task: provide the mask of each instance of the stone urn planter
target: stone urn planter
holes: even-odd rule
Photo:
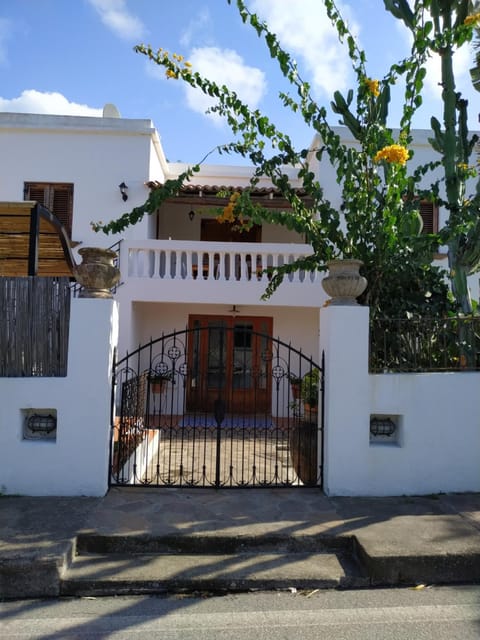
[[[114,259],[118,256],[114,250],[92,247],[85,247],[78,250],[83,262],[76,266],[74,270],[74,275],[77,281],[83,288],[79,295],[82,298],[112,298],[111,289],[120,281],[120,271],[114,264]]]
[[[344,259],[342,260],[335,260],[327,262],[329,273],[322,281],[322,285],[325,291],[331,298],[328,302],[329,305],[339,305],[350,306],[358,304],[356,298],[364,292],[367,286],[367,279],[359,273],[359,269],[363,265],[362,261],[354,259]]]

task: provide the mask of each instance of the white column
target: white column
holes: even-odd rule
[[[113,353],[118,341],[118,305],[114,300],[74,299],[72,302],[69,344],[69,392],[71,396],[69,411],[68,424],[64,423],[63,428],[68,430],[68,440],[64,444],[69,450],[65,457],[69,471],[65,473],[71,484],[71,495],[104,495],[108,488],[110,437],[111,390]]]
[[[368,364],[369,342],[369,308],[360,306],[327,306],[320,309],[320,353],[325,352],[325,404],[324,427],[324,490],[329,495],[355,495],[357,483],[363,479],[365,466],[368,462],[369,430],[369,393]]]

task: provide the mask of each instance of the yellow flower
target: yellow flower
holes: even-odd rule
[[[465,163],[458,163],[457,165],[457,169],[461,179],[469,178],[477,176],[477,172],[476,168]]]
[[[232,223],[240,222],[240,224],[243,224],[243,218],[241,214],[235,214],[235,209],[237,200],[241,197],[239,192],[235,192],[230,195],[229,200],[225,207],[223,209],[222,213],[217,216],[216,218],[219,223],[227,222]]]
[[[234,210],[234,203],[230,202],[224,207],[222,214],[221,213],[218,217],[217,215],[217,221],[221,223],[228,222],[233,222],[235,221]]]
[[[365,82],[367,86],[369,91],[376,97],[380,94],[379,81],[374,79],[366,78]]]
[[[404,147],[397,144],[393,144],[385,147],[377,152],[373,159],[375,163],[376,162],[384,161],[401,165],[405,165],[409,158],[409,154],[408,150]]]
[[[170,69],[167,69],[165,73],[166,77],[169,78],[178,79],[178,77],[177,73]]]
[[[467,26],[473,26],[477,25],[480,21],[480,13],[475,13],[470,15],[465,18],[464,23]]]
[[[185,61],[184,64],[185,67],[190,68],[192,67],[192,65],[189,61]]]

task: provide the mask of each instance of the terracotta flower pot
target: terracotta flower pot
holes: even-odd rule
[[[301,395],[301,382],[291,382],[292,397],[296,400],[300,399]]]
[[[167,382],[163,380],[161,380],[157,382],[151,382],[151,383],[150,387],[152,392],[155,393],[161,394],[162,392],[166,390],[166,386]]]
[[[291,461],[294,469],[298,477],[304,485],[311,486],[316,486],[319,476],[317,450],[318,446],[318,422],[313,421],[313,416],[297,422],[292,428],[289,434],[289,445]]]

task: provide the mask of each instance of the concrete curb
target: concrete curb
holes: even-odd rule
[[[260,568],[260,556],[278,553],[286,558],[303,552],[315,558],[322,552],[336,556],[345,575],[323,583],[320,577],[310,574],[311,584],[324,584],[331,588],[344,588],[480,582],[480,494],[463,494],[436,497],[364,498],[328,498],[316,490],[291,491],[271,490],[225,492],[208,490],[150,491],[114,489],[101,499],[3,497],[0,501],[0,599],[54,597],[62,594],[78,553],[129,554],[138,560],[141,554],[198,554],[257,554]],[[303,574],[263,576],[263,581],[237,571],[236,588],[290,588]],[[224,591],[229,579],[225,570],[221,576],[194,575],[190,588],[211,590],[216,582]],[[180,582],[162,580],[161,591],[180,587]],[[147,577],[147,589],[155,589],[156,575]],[[132,586],[124,582],[119,588],[132,592]],[[183,575],[188,576],[189,568],[185,565]],[[181,588],[189,588],[185,580]]]

